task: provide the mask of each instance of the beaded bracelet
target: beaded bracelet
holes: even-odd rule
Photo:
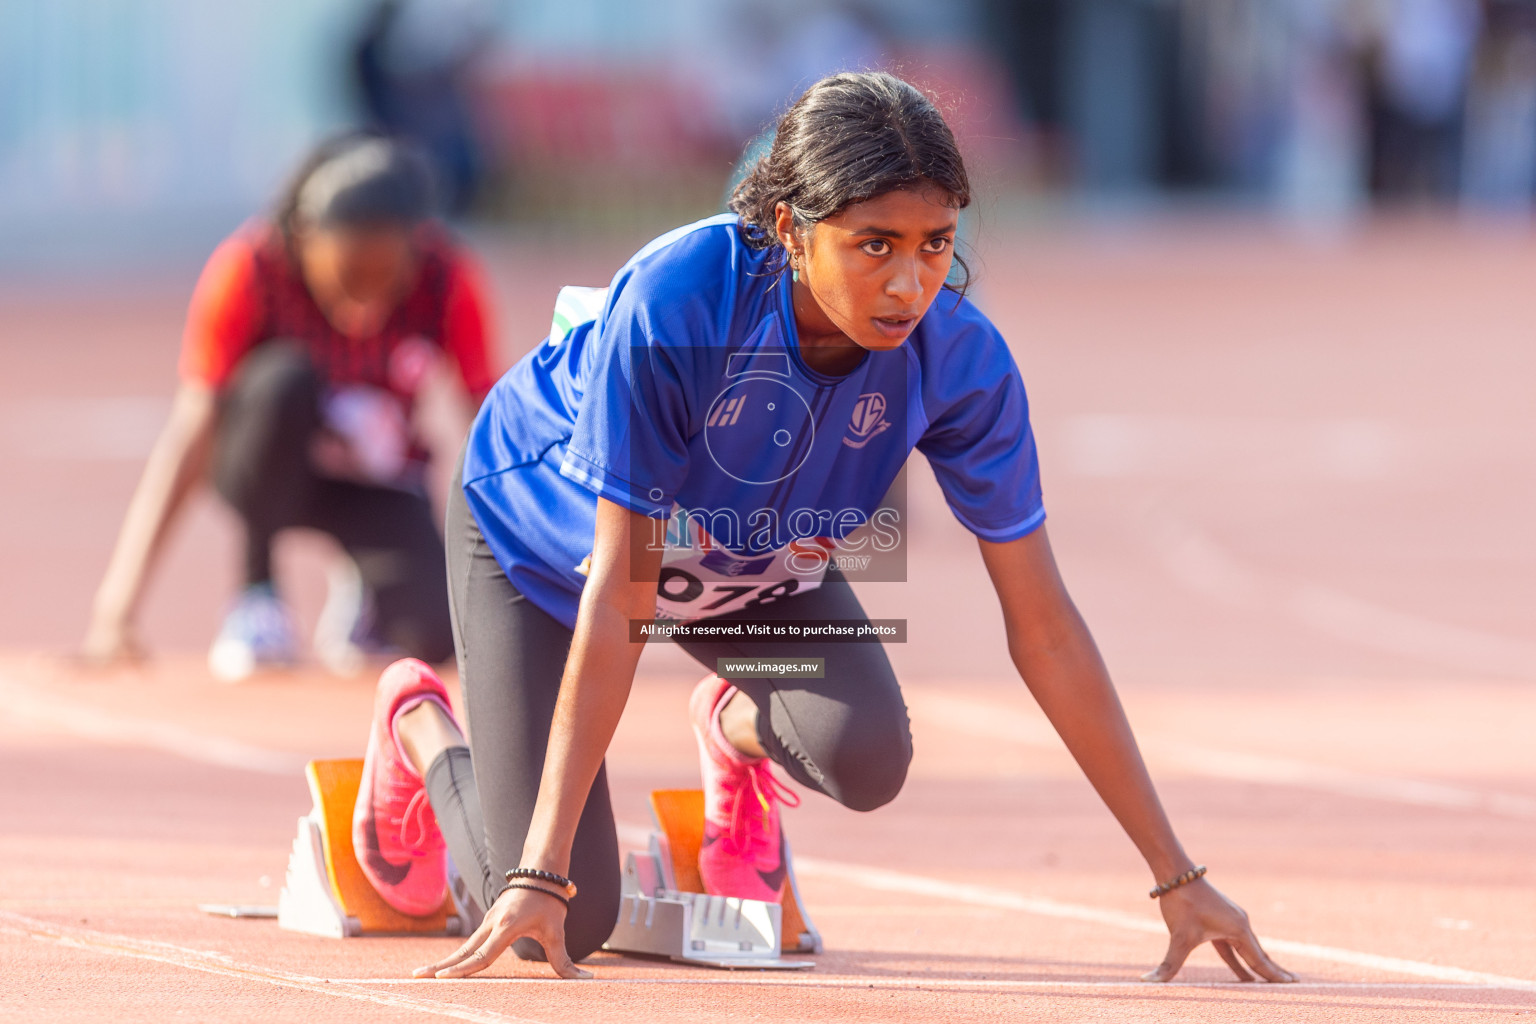
[[[1157,899],[1178,888],[1195,881],[1207,874],[1207,866],[1199,865],[1171,880],[1157,886],[1149,892],[1149,898]]]
[[[569,899],[565,896],[550,889],[534,884],[518,882],[509,882],[503,886],[496,896],[496,900],[509,889],[520,889],[542,893],[558,900],[569,909]]]
[[[566,897],[574,898],[577,894],[577,887],[570,879],[556,873],[533,868],[519,867],[505,872],[505,878],[509,882],[517,878],[530,878],[548,882],[564,890]]]

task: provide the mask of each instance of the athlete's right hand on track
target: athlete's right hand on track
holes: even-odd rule
[[[506,889],[495,902],[474,934],[450,956],[432,965],[415,969],[412,977],[461,978],[475,974],[489,966],[519,938],[532,938],[541,946],[551,967],[559,977],[569,979],[591,978],[591,973],[576,966],[566,950],[564,929],[565,907],[555,898],[525,889]]]
[[[1144,981],[1165,982],[1176,976],[1190,953],[1208,940],[1241,982],[1254,981],[1248,967],[1271,983],[1297,982],[1297,977],[1277,964],[1264,952],[1243,910],[1202,878],[1165,894],[1158,901],[1170,934],[1169,946],[1162,964],[1142,977]]]

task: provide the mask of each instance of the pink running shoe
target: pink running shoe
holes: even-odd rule
[[[366,877],[389,905],[407,916],[429,916],[442,905],[447,891],[446,847],[427,796],[423,780],[400,747],[396,731],[399,716],[425,702],[434,702],[453,720],[446,688],[430,667],[415,658],[393,662],[382,673],[377,687],[373,718],[353,820],[352,836],[355,855]]]
[[[712,674],[698,683],[690,698],[690,716],[699,745],[705,802],[705,822],[698,864],[706,893],[779,903],[785,874],[778,803],[797,806],[800,798],[775,780],[767,757],[752,758],[740,753],[725,739],[718,717],[726,702],[739,691],[730,683]]]

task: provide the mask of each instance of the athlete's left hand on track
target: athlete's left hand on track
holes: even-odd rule
[[[559,977],[567,979],[591,978],[591,973],[576,966],[566,949],[564,929],[565,908],[548,896],[517,888],[506,888],[494,903],[480,926],[464,944],[450,956],[431,965],[413,970],[413,977],[460,978],[475,974],[489,966],[520,937],[533,938],[543,949],[550,967]]]
[[[1209,941],[1241,982],[1254,981],[1251,970],[1270,982],[1297,982],[1297,977],[1274,962],[1262,949],[1244,911],[1204,880],[1200,879],[1165,894],[1158,902],[1171,935],[1166,957],[1157,968],[1143,976],[1144,981],[1168,982],[1177,975],[1191,952],[1202,943]]]

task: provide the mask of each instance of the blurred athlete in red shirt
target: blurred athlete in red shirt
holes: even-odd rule
[[[314,635],[317,655],[335,671],[351,671],[366,654],[410,654],[434,662],[453,655],[441,542],[423,483],[428,455],[413,432],[412,415],[418,391],[441,359],[450,362],[476,404],[496,379],[488,358],[489,311],[476,267],[431,217],[433,182],[417,155],[383,138],[357,133],[321,145],[293,180],[274,216],[249,221],[215,250],[201,276],[190,304],[180,364],[181,383],[169,421],[148,460],[96,599],[84,652],[95,661],[136,657],[134,615],[144,584],[171,521],[189,493],[205,476],[242,519],[246,530],[245,585],[210,652],[210,667],[220,679],[238,680],[263,665],[291,664],[298,656],[291,617],[272,584],[271,543],[280,530],[301,525],[331,534],[348,554]]]

